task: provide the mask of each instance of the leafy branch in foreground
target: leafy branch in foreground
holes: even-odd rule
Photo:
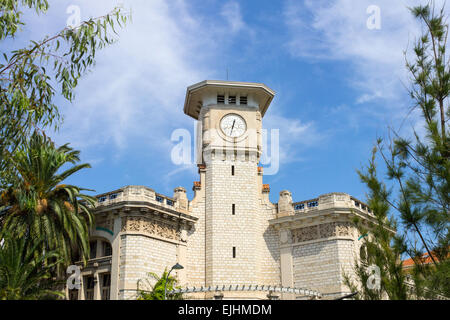
[[[372,152],[372,157],[365,171],[357,171],[361,180],[369,189],[367,202],[376,220],[367,226],[357,219],[354,222],[361,235],[367,234],[368,236],[362,238],[359,257],[355,259],[354,268],[354,275],[353,279],[349,274],[344,274],[344,282],[352,292],[359,292],[355,299],[374,300],[388,298],[392,300],[402,300],[410,298],[409,289],[405,282],[405,275],[402,269],[401,255],[404,249],[401,244],[402,240],[395,235],[396,223],[394,219],[388,217],[390,205],[387,200],[390,193],[387,189],[385,184],[377,179],[377,171],[375,162],[377,150],[376,146]],[[374,275],[375,269],[379,270],[379,274]],[[375,285],[374,280],[380,282]],[[374,279],[376,275],[380,279]]]
[[[15,50],[9,53],[2,52],[4,61],[0,65],[0,183],[5,181],[6,167],[15,149],[35,128],[51,126],[58,128],[61,118],[57,106],[52,102],[58,90],[52,86],[56,83],[60,85],[60,94],[69,101],[74,100],[74,89],[77,85],[80,77],[94,64],[96,51],[114,42],[111,32],[117,35],[115,28],[116,24],[121,27],[127,22],[129,15],[123,13],[121,8],[116,8],[111,12],[104,16],[82,22],[79,27],[73,28],[67,27],[53,36],[47,37],[40,41],[31,41],[31,45],[27,48]],[[15,34],[20,23],[19,1],[7,1],[8,5],[2,4],[1,11],[5,15],[0,22],[2,32],[0,39],[4,39]],[[30,7],[35,6],[36,10],[44,12],[48,6],[47,1],[21,1]]]
[[[392,189],[395,193],[382,191],[378,186],[384,185],[384,181],[372,174],[375,164],[375,151],[367,173],[359,173],[362,180],[370,190],[369,201],[377,199],[371,206],[380,202],[398,212],[399,221],[403,229],[400,236],[394,236],[390,242],[380,232],[375,231],[374,243],[384,252],[373,252],[376,256],[380,253],[387,258],[392,253],[400,260],[401,256],[409,255],[414,263],[414,267],[410,274],[414,282],[411,293],[414,298],[434,298],[444,296],[450,297],[450,180],[450,140],[448,120],[450,116],[449,100],[450,88],[450,63],[446,47],[448,38],[448,26],[444,8],[436,12],[432,1],[429,5],[421,5],[410,9],[414,17],[422,24],[423,32],[414,45],[412,62],[406,59],[406,67],[409,72],[411,84],[409,92],[413,102],[413,108],[423,124],[423,131],[419,133],[413,125],[410,136],[402,135],[394,129],[389,129],[389,140],[378,139],[375,148],[381,157],[381,162],[385,165],[387,176],[385,180],[392,184]],[[396,292],[390,292],[386,286],[386,294],[391,298],[404,298],[404,278],[409,271],[398,269],[403,264],[395,263],[393,258],[384,261],[385,265],[378,265],[382,270],[387,266],[392,279],[396,278]]]
[[[0,3],[0,41],[8,37],[14,37],[20,26],[25,24],[21,20],[22,13],[20,10],[21,6],[35,9],[36,13],[45,13],[48,9],[49,5],[47,0],[2,0]]]

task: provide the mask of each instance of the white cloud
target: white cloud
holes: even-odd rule
[[[355,101],[362,103],[379,99],[395,99],[405,92],[401,82],[407,80],[403,52],[409,45],[410,49],[416,36],[420,34],[420,29],[407,7],[414,5],[417,1],[362,0],[358,1],[346,0],[327,1],[317,0],[306,0],[303,5],[292,1],[288,2],[285,9],[285,17],[291,36],[288,46],[290,53],[295,56],[304,57],[315,60],[322,59],[342,60],[350,63],[355,76],[348,81],[350,85],[360,90],[361,94]],[[372,15],[367,13],[367,8],[372,5],[380,7],[381,29],[369,29],[366,22]]]
[[[140,142],[143,148],[151,147],[166,151],[171,148],[170,133],[176,127],[192,127],[191,119],[184,115],[182,111],[186,87],[191,84],[214,76],[214,70],[209,68],[215,46],[214,37],[215,28],[205,27],[208,22],[195,17],[184,1],[128,1],[124,4],[125,8],[132,7],[133,20],[120,31],[117,43],[98,52],[97,63],[92,72],[80,81],[75,102],[64,110],[65,121],[58,138],[61,142],[70,141],[79,148],[95,148],[101,145],[108,145],[122,153],[130,144]],[[80,2],[83,19],[88,15],[97,16],[109,11],[114,5],[107,1]]]
[[[80,81],[74,103],[62,109],[65,120],[61,131],[55,136],[58,143],[70,142],[90,158],[111,161],[109,152],[117,159],[131,152],[148,148],[161,154],[161,161],[167,161],[173,144],[170,140],[172,130],[182,127],[191,130],[193,126],[192,119],[184,115],[183,108],[186,87],[196,82],[217,77],[223,70],[217,71],[217,62],[228,49],[233,49],[234,42],[243,32],[251,38],[255,33],[252,26],[245,22],[238,1],[229,1],[221,6],[219,17],[205,15],[191,7],[190,2],[181,0],[163,1],[124,0],[124,8],[131,8],[133,19],[120,32],[117,43],[98,52],[97,63],[92,72]],[[280,114],[271,113],[264,118],[264,126],[268,128],[280,128],[282,161],[299,161],[298,148],[311,146],[322,137],[313,122],[305,123],[287,118]],[[46,22],[43,32],[51,34],[63,27],[67,19],[66,6],[73,4],[80,6],[82,19],[99,16],[111,10],[117,2],[107,0],[79,1],[73,0],[52,5],[52,11],[44,18],[33,19],[27,26],[33,33],[33,39],[42,37],[35,34],[42,22]],[[168,169],[170,179],[189,168],[172,168]],[[105,150],[105,146],[110,149],[107,155],[98,154],[98,149]],[[227,39],[219,43],[216,39]],[[127,149],[134,144],[134,150]],[[239,50],[238,57],[243,54]]]
[[[226,19],[228,23],[231,28],[232,32],[236,32],[242,30],[245,26],[245,24],[242,18],[240,7],[239,3],[238,3],[234,1],[230,1],[223,5],[221,12],[221,15],[226,18]]]
[[[420,24],[412,15],[408,8],[421,4],[426,5],[429,1],[351,0],[306,0],[302,3],[295,1],[287,1],[284,10],[285,21],[289,30],[290,36],[287,47],[292,56],[315,62],[327,60],[342,61],[350,68],[346,79],[348,86],[354,89],[357,93],[350,111],[354,115],[346,117],[352,127],[356,128],[355,123],[374,117],[397,129],[405,120],[405,115],[412,103],[408,96],[406,87],[410,82],[408,73],[405,67],[405,58],[404,53],[406,49],[408,60],[412,60],[411,54],[414,43],[421,32]],[[373,11],[368,13],[367,9],[375,4],[380,10],[380,29],[369,29],[366,22],[371,18]],[[409,127],[416,127],[419,120],[418,113],[412,113],[407,120]],[[436,8],[441,8],[443,1],[435,1]]]
[[[270,140],[271,134],[271,130],[275,129],[279,129],[279,154],[280,164],[285,164],[304,160],[305,149],[309,149],[322,142],[326,139],[326,134],[319,132],[315,122],[312,121],[304,123],[298,119],[290,117],[286,117],[278,113],[269,112],[264,118],[264,128],[267,129],[268,143],[267,150],[263,150],[269,157],[272,156],[271,151],[271,144],[274,142]],[[272,109],[277,109],[277,106],[271,106]]]

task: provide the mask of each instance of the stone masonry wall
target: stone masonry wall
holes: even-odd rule
[[[260,266],[259,271],[259,284],[268,285],[280,285],[281,281],[280,270],[280,260],[279,237],[278,231],[269,226],[269,220],[276,217],[276,213],[273,204],[269,202],[268,197],[260,205],[260,210],[259,219],[260,227],[259,252],[260,254],[258,266]]]
[[[195,217],[199,218],[192,229],[188,232],[187,255],[187,286],[197,286],[195,287],[205,286],[205,203],[203,195],[199,195],[198,201],[194,204],[190,213]]]
[[[261,237],[258,219],[259,213],[257,187],[257,161],[231,161],[213,160],[206,169],[206,285],[237,284],[258,284],[258,275],[256,271],[258,260],[258,243]],[[235,175],[231,176],[231,165],[235,165]],[[236,247],[236,259],[232,255],[232,247]],[[235,215],[232,215],[232,204],[235,204]]]
[[[349,239],[332,239],[334,240],[315,241],[302,244],[295,244],[293,247],[293,265],[294,281],[295,287],[312,289],[320,292],[328,297],[341,294],[348,291],[343,282],[343,271],[351,272],[351,267],[354,257],[354,241]]]
[[[151,272],[161,275],[166,267],[169,270],[177,261],[177,244],[155,239],[148,236],[133,234],[126,234],[121,236],[120,260],[119,273],[119,299],[135,299],[136,295],[137,283],[139,279],[150,279],[147,274]]]

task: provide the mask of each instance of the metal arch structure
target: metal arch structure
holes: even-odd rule
[[[265,285],[216,285],[218,286],[198,287],[188,287],[177,289],[172,290],[167,293],[170,294],[186,293],[209,292],[214,292],[239,291],[264,291],[284,293],[288,293],[297,294],[310,297],[316,299],[322,298],[322,294],[320,292],[308,289],[277,286]]]

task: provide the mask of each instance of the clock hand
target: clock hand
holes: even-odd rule
[[[233,120],[233,123],[230,133],[231,136],[235,123],[236,120]]]

